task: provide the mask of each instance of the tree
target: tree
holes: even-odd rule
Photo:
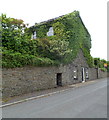
[[[107,70],[109,73],[109,61],[107,61]]]
[[[15,51],[19,51],[19,48],[23,45],[21,45],[23,40],[28,36],[25,34],[24,33],[27,28],[26,24],[24,24],[23,20],[20,19],[10,18],[11,17],[7,18],[8,17],[4,14],[3,13],[0,17],[0,18],[2,22],[1,21],[2,31],[2,46],[8,48],[6,49],[11,49]]]
[[[97,68],[98,66],[99,68],[100,58],[94,58],[94,64]]]

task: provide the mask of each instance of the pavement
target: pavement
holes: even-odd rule
[[[99,81],[103,79],[95,79],[97,80],[93,80],[82,83],[78,83],[70,85],[62,86],[63,87],[60,86],[56,88],[48,89],[46,90],[36,91],[32,93],[24,94],[20,96],[11,97],[7,99],[3,100],[5,101],[2,100],[2,106],[1,104],[0,108],[3,107],[4,107],[20,103],[35,99],[37,99],[43,97],[49,96],[54,94],[66,91],[73,88],[76,88],[85,86],[89,84],[94,84],[94,83]]]
[[[107,79],[105,78],[106,79],[102,79],[91,81],[84,83],[75,84],[75,86],[73,85],[68,86],[68,88],[64,88],[62,87],[58,88],[58,91],[53,92],[49,92],[45,94],[42,94],[42,97],[39,97],[38,100],[36,95],[34,98],[35,99],[27,98],[28,100],[26,102],[22,102],[18,104],[11,105],[3,107],[2,110],[2,114],[3,118],[106,118],[107,116]]]

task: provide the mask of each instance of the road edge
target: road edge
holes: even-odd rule
[[[79,83],[79,87],[78,84],[72,84],[72,85],[69,85],[69,87],[67,89],[61,90],[55,92],[47,93],[47,94],[40,95],[35,97],[30,97],[30,98],[27,98],[22,100],[19,100],[15,102],[12,102],[12,103],[7,103],[7,104],[4,104],[0,106],[0,108],[7,107],[7,106],[11,106],[11,105],[19,104],[20,103],[26,102],[30,100],[38,99],[39,98],[50,96],[54,94],[59,93],[69,90],[69,89],[75,89],[75,88],[78,88],[87,84],[90,84],[90,83],[97,82],[98,81],[98,79],[97,80],[91,80],[91,81],[88,81],[83,83]],[[99,80],[100,80],[100,79]]]

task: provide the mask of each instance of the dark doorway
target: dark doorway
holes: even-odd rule
[[[56,78],[57,82],[57,86],[62,86],[62,73],[57,73],[57,77]]]

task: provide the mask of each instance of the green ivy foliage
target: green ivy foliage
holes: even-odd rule
[[[50,49],[49,47],[49,51],[45,46],[45,50],[43,47],[43,51],[47,52],[48,50],[49,52],[46,57],[48,57],[52,59],[59,60],[61,63],[66,64],[71,62],[76,57],[79,50],[82,49],[85,57],[86,57],[87,62],[91,68],[93,65],[93,59],[90,54],[91,43],[91,39],[90,35],[88,31],[84,25],[78,11],[74,11],[74,12],[60,17],[56,19],[48,20],[50,21],[43,22],[32,27],[30,29],[37,32],[37,36],[39,40],[40,37],[40,39],[39,41],[43,41],[41,39],[47,39],[45,40],[48,41],[49,41]],[[51,26],[53,27],[54,32],[54,36],[51,36],[52,40],[48,39],[51,37],[47,37],[47,35],[46,34]],[[44,55],[47,54],[43,52],[42,54]],[[51,50],[50,51],[51,46],[53,46]],[[44,44],[41,45],[44,46]],[[54,58],[51,57],[54,56]],[[64,48],[65,46],[65,50]]]
[[[2,61],[3,67],[9,67],[7,68],[14,67],[21,67],[26,65],[41,66],[58,65],[63,64],[67,64],[71,62],[75,59],[80,49],[82,49],[83,52],[89,66],[92,67],[93,65],[93,59],[90,54],[91,42],[91,37],[83,23],[78,11],[75,11],[71,13],[60,17],[56,19],[54,19],[44,22],[37,24],[29,28],[28,28],[26,24],[24,24],[23,20],[16,19],[12,18],[7,18],[3,13],[1,17],[2,19]],[[50,27],[53,27],[54,32],[54,36],[47,36],[47,32],[48,32]],[[31,39],[31,36],[34,31],[36,31],[37,37],[37,39]]]

